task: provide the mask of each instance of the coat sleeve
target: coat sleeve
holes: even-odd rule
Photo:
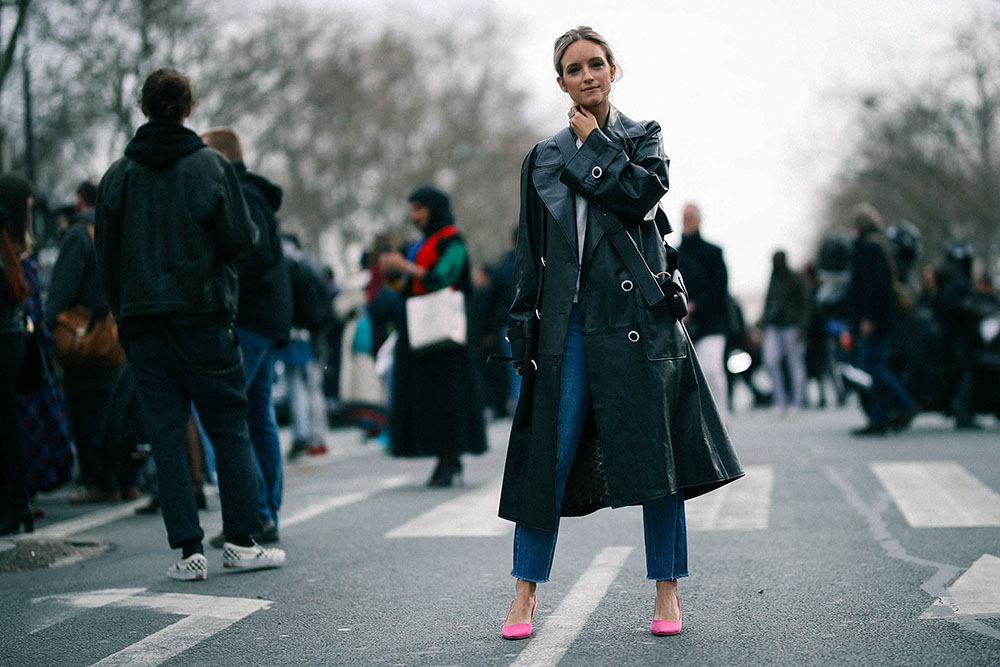
[[[656,122],[648,122],[644,136],[637,139],[633,150],[629,137],[623,140],[630,143],[629,152],[619,146],[599,129],[592,132],[563,170],[560,177],[561,181],[589,201],[605,206],[617,213],[642,220],[668,191],[668,174],[669,160],[663,151],[660,127]]]
[[[68,230],[61,244],[58,256],[52,270],[50,285],[44,309],[46,326],[50,329],[54,326],[58,315],[73,305],[81,284],[86,264],[86,253],[91,251],[89,235],[82,227],[76,225]]]
[[[102,287],[112,313],[117,317],[120,309],[120,273],[121,229],[122,223],[118,199],[122,185],[117,164],[112,166],[104,176],[99,184],[97,204],[95,208],[95,236],[94,241],[97,260],[98,272]]]
[[[520,208],[517,239],[515,253],[507,336],[511,346],[515,367],[528,362],[530,353],[528,335],[532,326],[540,276],[544,213],[543,206],[531,180],[536,148],[531,150],[522,164],[520,184]]]

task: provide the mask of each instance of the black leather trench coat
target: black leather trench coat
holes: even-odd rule
[[[539,529],[554,530],[557,524],[554,484],[557,416],[563,345],[580,271],[579,309],[592,404],[568,481],[561,515],[583,515],[601,508],[641,504],[649,499],[682,492],[687,499],[712,490],[744,475],[708,389],[685,328],[666,307],[649,308],[598,216],[616,219],[627,229],[652,272],[667,271],[669,250],[663,237],[670,227],[658,203],[667,190],[668,160],[663,152],[660,129],[655,122],[636,123],[612,108],[605,130],[592,132],[572,158],[565,162],[553,137],[539,142],[529,153],[522,166],[519,232],[508,336],[515,362],[523,368],[523,385],[512,426],[499,509],[500,517]],[[582,265],[578,260],[574,196],[578,193],[590,202]]]

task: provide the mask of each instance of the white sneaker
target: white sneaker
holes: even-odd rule
[[[169,568],[167,572],[168,577],[179,580],[205,580],[207,577],[207,559],[203,554],[195,553],[188,557],[179,561]]]
[[[247,570],[273,568],[279,567],[284,564],[286,557],[285,551],[279,548],[265,548],[255,544],[250,547],[242,547],[226,541],[223,547],[223,567],[228,568],[234,568]]]

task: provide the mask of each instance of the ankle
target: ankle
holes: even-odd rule
[[[204,554],[204,548],[200,539],[192,539],[181,544],[182,552],[182,558],[187,558],[195,554]]]

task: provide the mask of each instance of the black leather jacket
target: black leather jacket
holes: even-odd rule
[[[121,158],[110,167],[100,182],[96,212],[95,241],[99,270],[110,308],[120,322],[136,317],[155,315],[207,316],[232,324],[237,310],[238,282],[235,260],[251,251],[258,235],[245,202],[234,167],[220,153],[205,146],[197,135],[182,126],[151,123],[141,127]]]

